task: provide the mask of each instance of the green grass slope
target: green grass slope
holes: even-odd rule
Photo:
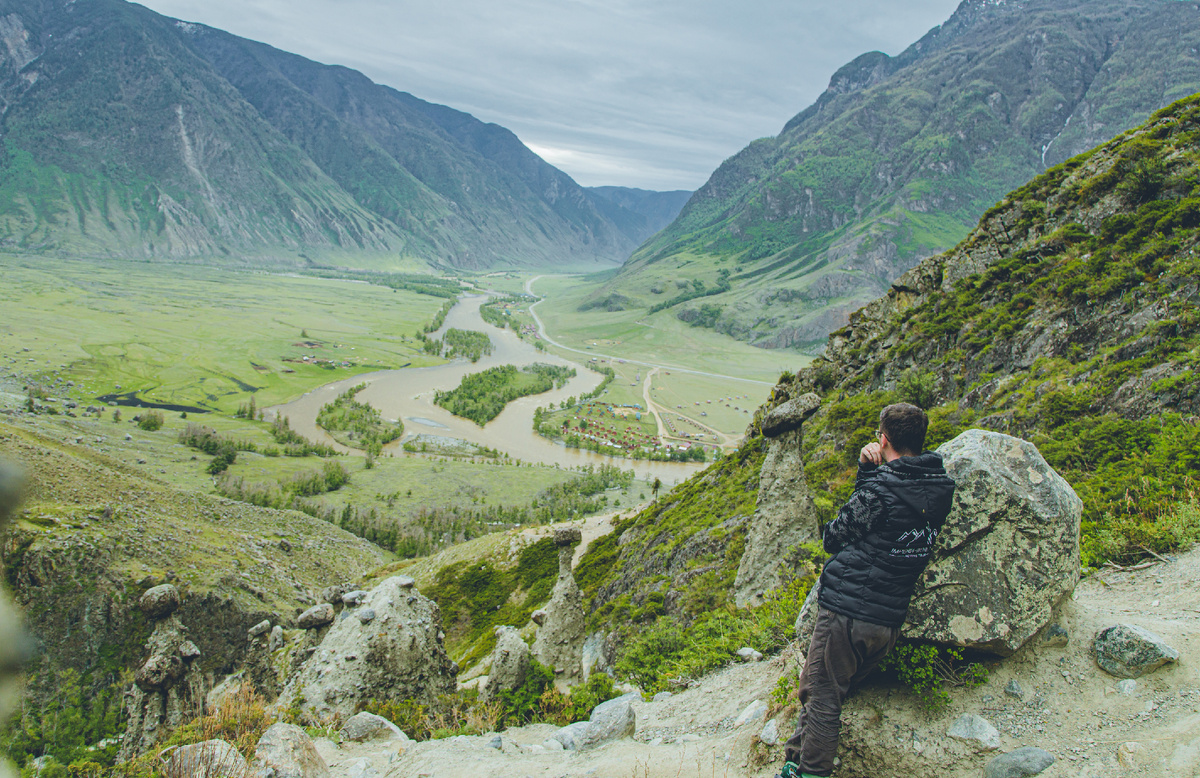
[[[589,626],[608,632],[619,670],[656,689],[726,661],[741,644],[769,649],[808,585],[802,569],[787,590],[756,611],[735,613],[727,597],[744,545],[745,524],[754,509],[763,452],[756,428],[767,410],[803,392],[818,392],[823,406],[803,427],[805,473],[822,519],[827,521],[852,489],[858,450],[873,437],[880,409],[889,402],[912,401],[929,410],[931,449],[968,428],[989,429],[1030,439],[1084,499],[1084,564],[1122,563],[1200,542],[1200,492],[1195,478],[1200,469],[1200,259],[1200,95],[1158,112],[1146,125],[1051,169],[994,206],[959,247],[923,262],[899,278],[889,293],[852,315],[850,325],[831,335],[825,355],[795,375],[785,374],[755,417],[749,442],[635,516],[618,521],[612,534],[591,544],[575,573],[589,603]]]
[[[1200,69],[1192,53],[1200,43],[1200,19],[1193,4],[1155,0],[1038,0],[1017,4],[966,0],[949,20],[897,57],[869,52],[842,68],[816,103],[790,121],[777,137],[758,140],[723,164],[693,197],[672,225],[646,243],[598,296],[616,293],[630,298],[630,310],[666,304],[679,318],[770,347],[818,345],[849,313],[887,290],[890,281],[924,257],[949,248],[965,237],[981,214],[1005,193],[1049,167],[1145,120],[1152,112],[1200,88]],[[673,302],[672,283],[702,279],[711,297]],[[729,289],[719,290],[720,275]]]

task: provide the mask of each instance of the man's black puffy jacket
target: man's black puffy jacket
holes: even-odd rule
[[[857,619],[891,627],[902,626],[916,581],[923,573],[938,534],[951,508],[955,484],[943,468],[942,457],[933,451],[914,456],[902,457],[880,466],[860,463],[855,490],[836,518],[825,527],[823,535],[825,551],[833,555],[823,569],[818,600],[821,607]]]

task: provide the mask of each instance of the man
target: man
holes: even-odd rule
[[[951,508],[955,483],[945,472],[940,454],[923,451],[928,421],[926,414],[914,405],[899,403],[882,409],[876,441],[861,448],[855,490],[836,518],[823,528],[824,551],[832,555],[821,573],[816,623],[799,684],[801,710],[795,734],[787,742],[781,778],[812,778],[832,775],[838,742],[842,704],[852,687],[862,681],[892,649],[899,635],[915,585],[927,565],[935,539]]]

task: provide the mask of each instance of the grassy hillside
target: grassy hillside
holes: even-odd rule
[[[831,335],[825,355],[796,375],[785,374],[751,424],[752,434],[768,409],[806,391],[820,393],[823,407],[804,425],[803,448],[806,476],[824,521],[852,491],[857,453],[873,437],[880,409],[889,402],[914,401],[931,413],[930,448],[969,428],[990,429],[1030,439],[1084,499],[1083,564],[1122,563],[1200,542],[1200,425],[1200,283],[1200,152],[1200,95],[1158,112],[1146,125],[1047,171],[994,206],[958,248],[925,261],[898,279],[890,292],[853,315],[849,326]],[[589,625],[609,632],[619,671],[661,689],[724,661],[746,642],[763,650],[774,644],[773,625],[785,622],[809,585],[804,571],[771,602],[756,611],[734,612],[727,596],[744,546],[745,523],[755,508],[762,439],[756,438],[592,544],[576,571],[589,603]]]
[[[597,299],[618,295],[625,310],[641,312],[664,306],[679,319],[770,347],[817,347],[854,310],[885,291],[892,280],[923,258],[958,244],[997,198],[1053,165],[1145,120],[1152,112],[1200,88],[1200,69],[1192,53],[1200,43],[1200,22],[1193,5],[1165,0],[1033,0],[1019,4],[966,0],[949,20],[896,58],[874,51],[841,68],[816,103],[792,119],[777,137],[758,140],[723,164],[693,197],[672,225],[641,247],[616,278],[595,292]],[[706,296],[680,299],[676,285],[702,281]]]

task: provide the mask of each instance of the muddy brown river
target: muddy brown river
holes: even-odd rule
[[[439,339],[447,328],[485,332],[493,343],[493,353],[473,364],[463,359],[432,367],[392,370],[356,375],[320,387],[288,403],[265,409],[265,417],[272,420],[277,413],[287,417],[292,428],[312,440],[325,442],[346,453],[358,453],[338,444],[314,421],[321,408],[347,389],[364,382],[368,385],[356,398],[377,408],[387,419],[404,421],[405,437],[385,447],[385,453],[396,452],[405,441],[421,433],[456,438],[495,449],[521,461],[568,468],[586,465],[614,464],[626,469],[633,469],[639,478],[650,480],[657,478],[670,487],[706,467],[703,463],[652,462],[610,456],[563,446],[533,433],[532,422],[535,408],[556,405],[567,397],[582,395],[596,388],[603,377],[581,365],[538,350],[508,329],[501,330],[483,321],[478,311],[488,298],[484,295],[467,295],[447,315],[442,329],[432,335]],[[542,363],[574,367],[578,373],[563,388],[514,400],[502,413],[482,428],[449,412],[433,403],[434,391],[455,389],[466,375],[504,364],[520,366]]]

